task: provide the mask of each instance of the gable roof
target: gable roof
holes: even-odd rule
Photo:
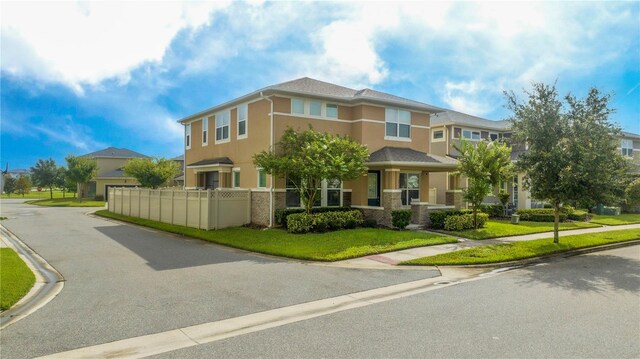
[[[352,104],[367,102],[384,105],[393,105],[420,111],[435,113],[446,110],[438,107],[367,88],[365,89],[357,90],[305,77],[294,80],[274,85],[268,86],[248,94],[186,117],[177,122],[184,123],[202,116],[207,113],[213,112],[242,103],[251,98],[276,94],[285,94],[297,96],[306,96]]]
[[[455,168],[457,165],[457,161],[453,158],[435,155],[422,152],[408,148],[402,148],[386,146],[372,153],[371,154],[367,163],[380,165],[385,164],[392,164],[415,165],[422,166],[426,165],[430,166],[447,167]]]
[[[233,165],[233,162],[227,157],[220,157],[218,158],[208,159],[195,162],[188,165],[186,166],[189,167],[209,166],[216,165]]]
[[[510,129],[510,122],[505,120],[495,121],[451,110],[447,110],[445,111],[431,116],[431,127],[455,124],[465,126],[503,131]]]
[[[139,153],[128,149],[122,148],[108,147],[108,148],[90,153],[81,156],[81,157],[102,158],[147,158],[148,156]]]

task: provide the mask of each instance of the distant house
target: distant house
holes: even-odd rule
[[[174,182],[175,186],[182,187],[184,187],[184,154],[183,154],[170,159],[176,162],[179,166],[179,174],[174,178]]]
[[[105,149],[83,155],[82,157],[88,157],[96,160],[98,169],[96,177],[92,181],[78,185],[78,194],[82,197],[102,197],[107,201],[108,188],[113,186],[122,187],[132,187],[141,185],[136,179],[125,175],[123,168],[126,162],[134,158],[149,158],[147,156],[128,149],[122,148],[109,147]]]

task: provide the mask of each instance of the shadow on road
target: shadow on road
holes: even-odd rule
[[[276,262],[262,257],[239,253],[214,246],[202,241],[185,237],[183,239],[172,235],[153,232],[131,226],[120,225],[114,226],[95,227],[97,230],[130,250],[147,261],[148,265],[152,268],[159,271],[200,266],[205,265],[226,263],[250,260],[255,263],[265,264]]]
[[[640,259],[636,259],[613,255],[593,255],[574,257],[561,263],[554,263],[543,266],[536,266],[523,270],[522,284],[530,284],[545,283],[552,287],[559,287],[577,291],[584,291],[602,293],[613,290],[634,293],[640,292]]]

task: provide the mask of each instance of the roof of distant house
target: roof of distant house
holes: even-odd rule
[[[370,164],[374,163],[378,164],[385,163],[405,163],[429,165],[456,166],[457,162],[454,158],[439,156],[418,151],[408,148],[391,147],[387,146],[380,149],[372,153],[369,158],[368,163]]]
[[[491,129],[503,131],[510,129],[510,123],[505,120],[495,121],[451,110],[445,111],[431,116],[431,127],[454,124],[464,126]]]
[[[629,132],[622,131],[621,133],[622,137],[626,137],[631,138],[640,139],[640,135],[638,134],[633,133]]]
[[[83,157],[100,158],[147,158],[148,156],[139,153],[128,149],[122,148],[108,147],[108,148],[90,153],[81,156]]]
[[[248,99],[261,95],[267,96],[273,94],[278,93],[319,98],[340,102],[353,103],[375,103],[385,105],[393,105],[411,109],[433,113],[444,111],[444,109],[417,101],[366,88],[366,89],[357,90],[313,79],[306,77],[274,85],[268,86],[248,94],[181,119],[179,122],[185,122],[199,117],[207,113],[212,112],[244,102]]]
[[[180,154],[182,155],[179,155],[173,158],[171,158],[171,160],[176,161],[184,161],[184,154]]]

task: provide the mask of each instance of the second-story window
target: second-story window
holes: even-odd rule
[[[633,141],[630,139],[622,139],[621,142],[621,147],[622,155],[624,156],[633,157]]]
[[[238,130],[237,137],[240,138],[245,138],[247,137],[247,133],[248,105],[244,104],[237,107],[237,120]]]
[[[205,116],[203,119],[202,117],[202,143],[203,145],[207,145],[208,139],[208,120]]]
[[[390,108],[387,108],[385,112],[386,131],[385,134],[388,137],[392,137],[403,138],[410,139],[411,116],[409,111],[402,110]]]
[[[462,135],[464,139],[476,140],[480,140],[481,138],[481,136],[480,131],[476,131],[468,130],[464,129],[462,132]]]
[[[218,113],[215,117],[216,119],[216,142],[224,141],[229,139],[229,134],[230,112],[228,111]]]
[[[489,137],[491,141],[495,141],[498,140],[498,134],[496,133],[490,133]]]
[[[317,116],[321,116],[322,114],[322,103],[318,101],[312,100],[309,103],[309,104],[310,115]]]
[[[291,101],[291,113],[294,114],[304,114],[305,112],[305,101],[302,99],[296,98],[292,98]]]
[[[334,118],[338,118],[338,106],[335,104],[327,104],[326,107],[326,117]]]
[[[444,140],[444,130],[437,130],[433,132],[433,140],[436,141],[440,141]]]
[[[191,145],[191,124],[187,124],[185,128],[185,144],[187,149],[190,149]]]

